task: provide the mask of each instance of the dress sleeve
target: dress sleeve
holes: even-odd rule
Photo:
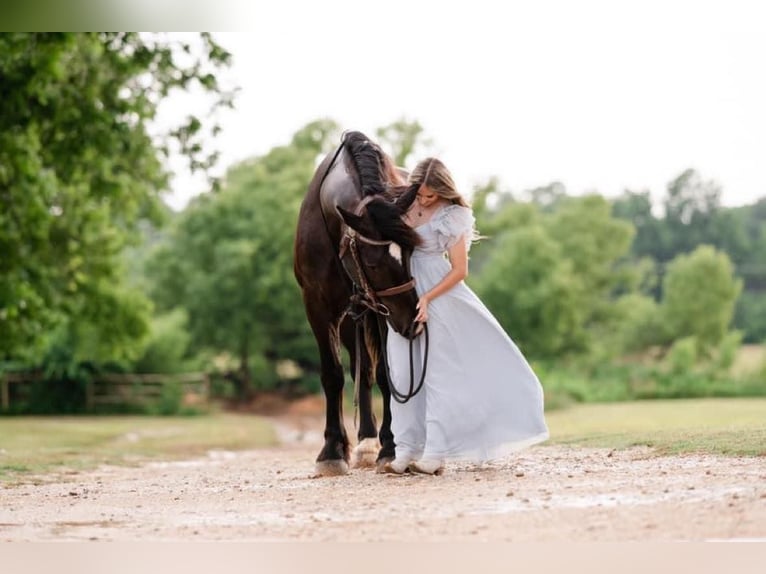
[[[451,248],[461,236],[465,236],[466,248],[470,250],[470,245],[476,235],[474,227],[475,223],[475,219],[470,208],[454,204],[445,207],[435,215],[434,228],[438,245],[440,249],[447,250]]]

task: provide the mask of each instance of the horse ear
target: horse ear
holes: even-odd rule
[[[336,210],[347,225],[353,229],[360,231],[363,219],[362,217],[346,210],[340,206],[336,206]]]
[[[412,184],[404,189],[404,191],[399,194],[395,201],[396,206],[403,212],[406,212],[415,200],[416,199],[418,190],[420,186],[419,184]]]

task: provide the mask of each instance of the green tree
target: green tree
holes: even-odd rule
[[[204,33],[198,51],[193,46],[160,36],[129,33],[7,33],[0,35],[0,265],[0,358],[30,357],[46,343],[46,334],[70,322],[69,332],[89,332],[88,339],[109,343],[115,351],[146,332],[147,300],[116,286],[122,281],[118,255],[135,234],[137,222],[144,218],[158,218],[161,193],[167,189],[168,176],[161,158],[176,149],[188,157],[193,169],[207,167],[215,159],[207,156],[200,140],[203,123],[192,116],[164,137],[152,137],[150,128],[159,104],[176,92],[197,86],[220,97],[215,105],[230,103],[217,82],[215,73],[228,63],[231,56]]]
[[[652,261],[665,261],[671,249],[669,231],[667,225],[655,217],[652,211],[652,203],[649,191],[635,192],[626,189],[623,194],[614,200],[612,206],[612,212],[614,216],[620,219],[629,221],[635,229],[635,235],[631,247],[631,251],[634,260],[646,258]],[[654,292],[655,297],[659,297],[659,292]]]
[[[619,314],[615,313],[614,300],[617,295],[626,293],[632,281],[630,269],[619,264],[628,254],[635,229],[628,223],[613,217],[609,202],[600,195],[589,195],[561,201],[555,211],[545,219],[547,233],[558,243],[563,254],[571,264],[573,273],[582,284],[582,299],[578,302],[589,332],[597,339],[605,339],[619,320]],[[586,348],[591,343],[586,341]]]
[[[680,255],[671,262],[663,283],[663,314],[674,340],[686,337],[695,337],[701,352],[707,352],[720,343],[728,331],[731,322],[735,304],[742,287],[742,281],[734,276],[734,269],[728,256],[710,246],[700,246],[688,255]]]
[[[583,309],[578,303],[582,298],[582,282],[573,272],[571,264],[564,256],[559,245],[538,225],[519,227],[503,235],[492,251],[480,274],[472,283],[480,296],[524,352],[534,358],[557,358],[564,353],[581,350],[583,342]]]
[[[377,129],[375,133],[380,143],[391,155],[397,166],[406,166],[409,159],[418,147],[430,145],[431,140],[422,138],[424,129],[419,122],[415,121],[410,122],[404,118],[402,118],[388,125]]]
[[[317,156],[337,141],[338,129],[334,121],[324,120],[309,124],[296,134],[289,145],[275,148],[264,156],[245,161],[229,170],[221,190],[215,194],[206,194],[196,199],[179,218],[167,242],[159,248],[149,263],[149,275],[154,278],[153,297],[160,309],[184,308],[188,315],[193,347],[231,353],[238,358],[239,395],[243,400],[250,396],[255,382],[266,387],[275,380],[275,361],[290,358],[305,367],[314,367],[317,361],[314,342],[310,333],[292,269],[292,247],[296,220],[300,205],[314,170]]]

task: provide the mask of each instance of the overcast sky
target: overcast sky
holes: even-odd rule
[[[219,42],[234,54],[231,78],[242,87],[236,110],[223,116],[223,131],[216,144],[222,152],[221,169],[239,160],[268,152],[272,147],[288,143],[295,132],[309,122],[328,116],[346,129],[358,129],[373,135],[375,129],[402,118],[419,122],[464,191],[496,175],[504,189],[516,192],[560,180],[572,194],[594,190],[612,197],[625,189],[650,190],[657,201],[664,195],[666,184],[688,167],[722,184],[724,205],[745,205],[766,194],[766,35],[757,2],[685,0],[627,2],[547,0],[508,2],[492,0],[417,1],[412,0],[295,2],[288,0],[256,0],[251,12],[241,14],[243,32],[215,34]],[[179,175],[170,202],[177,209],[205,188],[204,183]]]

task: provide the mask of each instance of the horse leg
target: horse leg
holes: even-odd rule
[[[390,389],[388,385],[388,374],[383,355],[378,362],[376,372],[376,380],[382,395],[383,405],[383,417],[379,433],[379,440],[381,447],[376,462],[377,470],[382,471],[385,464],[394,460],[395,456],[395,444],[394,437],[391,427],[392,418],[390,404],[391,396]],[[381,344],[381,353],[386,353],[385,340]]]
[[[317,319],[313,314],[309,313],[309,320],[316,338],[320,355],[321,381],[326,401],[326,417],[324,435],[324,445],[317,458],[315,468],[317,476],[331,476],[342,475],[348,473],[349,449],[349,443],[342,417],[342,406],[344,378],[343,369],[338,350],[338,346],[334,344],[326,322]]]
[[[379,449],[379,443],[377,437],[377,425],[372,408],[372,362],[367,345],[365,341],[366,334],[362,331],[357,354],[356,333],[356,326],[348,327],[342,331],[342,341],[349,352],[351,373],[356,379],[357,364],[359,368],[358,395],[359,425],[357,436],[357,444],[352,451],[351,460],[351,466],[359,468],[374,467]]]

